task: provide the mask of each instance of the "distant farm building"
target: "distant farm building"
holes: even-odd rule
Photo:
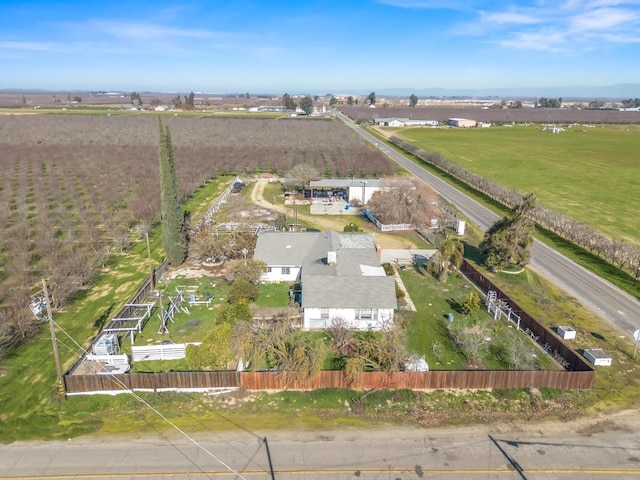
[[[446,123],[450,126],[461,128],[466,128],[475,127],[477,122],[475,120],[460,118],[449,118]]]
[[[399,127],[422,126],[437,126],[439,122],[436,120],[424,120],[420,119],[398,118],[393,117],[391,118],[374,118],[374,123],[377,125],[392,127]]]
[[[369,201],[373,193],[381,189],[381,180],[377,179],[325,179],[309,182],[309,190],[305,192],[305,196],[312,199],[316,198],[339,197],[350,203],[355,200],[365,204]]]

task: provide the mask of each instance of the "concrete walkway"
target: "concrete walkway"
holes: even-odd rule
[[[407,290],[400,276],[396,265],[393,265],[394,271],[394,276],[399,289],[405,294],[404,299],[405,305],[401,307],[401,310],[413,311],[417,311],[416,307],[411,299]]]

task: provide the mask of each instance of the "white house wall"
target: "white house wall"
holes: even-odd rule
[[[322,308],[310,308],[308,307],[304,309],[303,317],[304,319],[304,328],[310,330],[322,330],[330,327],[333,319],[342,319],[348,324],[349,328],[356,330],[380,330],[383,324],[393,320],[394,309],[377,309],[378,313],[378,320],[366,319],[356,319],[356,311],[360,309],[346,308],[329,308],[327,318],[322,318]]]
[[[269,271],[263,274],[261,278],[262,282],[293,282],[297,280],[300,272],[300,266],[269,266],[270,272]],[[289,268],[290,274],[282,273],[284,268]]]
[[[362,199],[363,195],[363,190],[362,186],[349,186],[348,197],[349,201],[357,200],[364,204],[368,203],[374,193],[380,189],[377,187],[371,187],[365,186],[364,191],[364,203]]]

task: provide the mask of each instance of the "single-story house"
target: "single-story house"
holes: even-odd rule
[[[394,278],[386,275],[381,265],[379,256],[371,234],[327,231],[321,232],[266,232],[260,235],[255,249],[254,258],[267,264],[268,271],[263,276],[263,281],[299,281],[301,290],[300,305],[303,311],[304,328],[314,330],[328,328],[334,320],[342,319],[353,329],[364,330],[380,330],[384,324],[392,321],[397,307]],[[293,272],[297,272],[298,276],[292,280]]]

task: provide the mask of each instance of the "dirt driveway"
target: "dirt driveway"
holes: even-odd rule
[[[282,205],[278,205],[268,202],[264,197],[264,191],[265,187],[268,183],[268,179],[258,179],[254,185],[251,194],[251,201],[257,205],[286,214],[289,218],[293,216],[293,208],[286,207]],[[314,216],[298,213],[298,218],[312,225],[321,230],[330,229],[338,231],[342,231],[345,224],[345,216]],[[383,248],[402,249],[415,249],[416,245],[410,239],[374,231],[373,234],[375,244],[379,245]]]

